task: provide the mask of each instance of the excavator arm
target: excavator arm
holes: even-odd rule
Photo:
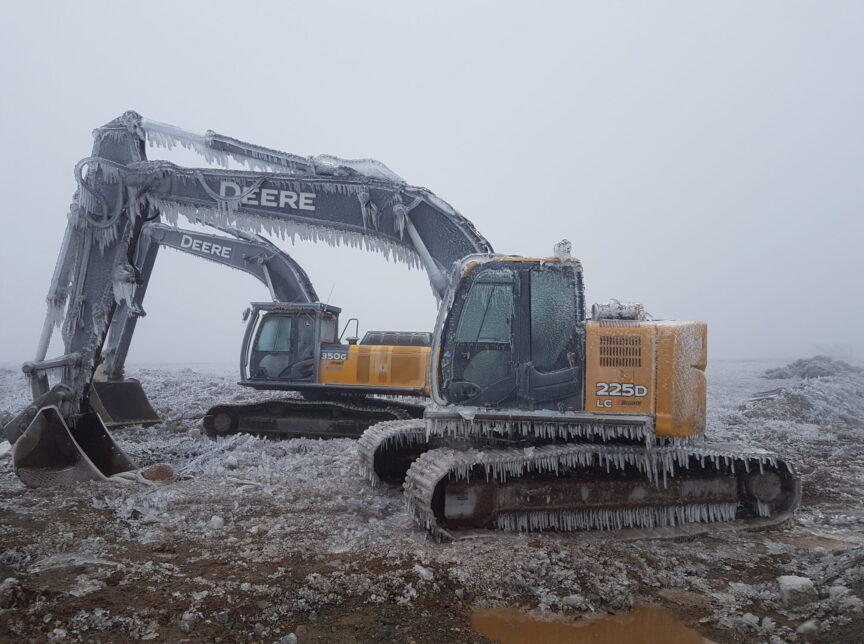
[[[35,401],[5,427],[19,476],[30,484],[97,478],[113,470],[121,472],[132,467],[89,407],[87,396],[96,366],[102,361],[102,348],[115,315],[125,308],[131,316],[141,311],[135,292],[143,295],[152,265],[147,267],[146,250],[141,247],[144,225],[163,218],[174,225],[180,213],[193,222],[251,233],[261,232],[361,246],[425,268],[438,298],[446,292],[450,266],[467,254],[492,251],[488,242],[448,204],[426,189],[410,186],[381,163],[370,160],[343,160],[331,156],[303,157],[258,146],[210,132],[200,135],[142,118],[136,112],[128,112],[95,131],[92,155],[78,163],[75,169],[77,188],[48,297],[48,311],[34,361],[25,364],[23,369],[30,378]],[[148,161],[145,141],[167,147],[180,145],[202,153],[209,162],[245,164],[254,170],[185,168],[163,161]],[[51,452],[50,445],[66,441],[78,446],[89,467],[78,467],[78,459],[41,459],[39,455]],[[53,329],[61,326],[65,354],[46,360]],[[59,383],[49,390],[50,373],[59,376]],[[24,469],[39,476],[22,476]]]
[[[138,278],[130,304],[125,300],[118,305],[112,318],[107,338],[101,353],[101,369],[90,383],[89,401],[107,427],[154,424],[161,421],[137,379],[124,377],[126,359],[138,319],[144,315],[143,301],[159,249],[167,247],[251,274],[267,287],[274,302],[310,304],[317,301],[317,295],[307,274],[292,258],[264,237],[229,228],[222,229],[231,238],[189,230],[154,222],[144,224],[136,251],[134,264]]]
[[[318,297],[310,279],[302,267],[287,254],[263,236],[251,234],[234,228],[221,229],[233,237],[228,238],[153,222],[145,224],[137,247],[135,263],[141,282],[136,286],[131,307],[124,301],[114,314],[102,354],[103,375],[110,381],[123,379],[125,361],[138,317],[145,315],[142,306],[146,289],[159,248],[166,247],[248,273],[264,284],[275,302],[302,303],[318,302]]]

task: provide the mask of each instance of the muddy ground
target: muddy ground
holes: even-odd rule
[[[573,619],[586,615],[623,612],[638,604],[658,604],[715,642],[861,642],[864,625],[864,510],[861,503],[864,480],[864,376],[858,371],[810,361],[801,367],[765,373],[786,366],[776,362],[715,362],[710,369],[709,432],[713,439],[741,441],[787,454],[804,478],[804,500],[794,525],[768,531],[742,533],[719,531],[689,539],[619,541],[564,534],[498,535],[442,545],[428,540],[405,511],[398,489],[371,489],[359,473],[353,441],[267,441],[240,435],[214,442],[200,436],[200,417],[215,402],[265,397],[236,386],[231,368],[137,368],[128,374],[139,378],[164,422],[156,427],[119,429],[114,436],[139,465],[167,461],[175,469],[175,481],[164,485],[85,484],[61,489],[26,490],[15,477],[7,454],[0,457],[0,641],[124,641],[292,642],[485,642],[471,627],[472,609],[493,606],[514,606]],[[27,404],[27,385],[14,367],[0,368],[0,420]],[[801,576],[798,593],[781,598],[778,576]],[[777,389],[772,397],[748,403],[753,392]]]

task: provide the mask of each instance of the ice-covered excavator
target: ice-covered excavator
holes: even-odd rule
[[[243,142],[211,131],[199,135],[128,112],[95,131],[92,155],[75,165],[77,187],[48,297],[48,312],[35,360],[25,365],[35,400],[3,429],[13,446],[13,462],[20,479],[32,486],[109,477],[135,468],[111,438],[87,396],[112,322],[119,312],[116,344],[108,347],[109,373],[122,365],[122,352],[140,309],[135,300],[150,279],[141,237],[145,224],[159,220],[175,223],[181,214],[191,222],[254,233],[258,232],[360,246],[426,269],[435,294],[442,298],[448,287],[446,275],[453,263],[468,254],[491,251],[491,247],[466,219],[427,189],[410,186],[381,163],[370,160],[345,160],[330,156],[303,157]],[[244,355],[255,368],[243,384],[271,386],[288,365],[277,371],[285,337],[295,350],[303,334],[290,331],[291,324],[267,325],[273,310],[255,318],[248,328]],[[253,169],[183,168],[168,162],[146,160],[146,141],[161,147],[185,146],[226,167],[231,159]],[[61,326],[64,355],[46,358],[54,327]],[[213,417],[215,433],[233,430],[231,414]],[[311,360],[311,386],[318,385],[322,360]],[[333,312],[319,307],[320,321]],[[49,373],[60,381],[49,389]],[[355,347],[358,365],[365,356]],[[371,355],[366,353],[368,373]]]
[[[266,238],[233,228],[222,228],[227,237],[184,229],[155,222],[149,222],[143,226],[136,252],[135,265],[140,276],[134,288],[131,305],[124,301],[118,306],[113,316],[101,355],[102,364],[91,384],[89,399],[91,405],[99,414],[106,426],[145,425],[161,422],[137,380],[125,378],[125,362],[138,318],[144,315],[143,301],[159,248],[163,247],[172,249],[250,274],[266,286],[274,302],[278,302],[285,311],[291,310],[290,304],[313,304],[318,302],[318,297],[308,275],[296,261]],[[39,389],[47,388],[44,383],[36,383]]]
[[[308,276],[295,260],[264,237],[232,228],[221,229],[229,238],[152,222],[145,224],[138,245],[136,263],[140,276],[132,296],[133,307],[122,304],[114,315],[102,353],[102,366],[91,383],[89,402],[107,427],[160,422],[138,380],[124,378],[124,365],[137,320],[143,312],[143,299],[159,247],[167,247],[251,274],[267,287],[274,302],[253,303],[246,313],[247,327],[241,353],[241,385],[263,390],[298,391],[311,400],[284,397],[261,403],[221,404],[211,409],[204,418],[204,430],[211,438],[240,431],[282,436],[327,437],[358,437],[366,427],[381,421],[422,417],[423,405],[400,401],[361,397],[365,394],[429,395],[426,381],[431,333],[405,332],[368,332],[358,344],[355,337],[343,345],[338,334],[340,308],[320,302]]]
[[[636,530],[636,534],[692,534],[718,523],[747,527],[771,525],[788,519],[800,501],[800,482],[793,468],[778,455],[758,448],[703,442],[706,414],[707,326],[700,322],[649,320],[640,305],[594,305],[590,319],[586,317],[581,262],[570,256],[569,243],[561,243],[552,257],[531,258],[486,254],[465,257],[453,269],[449,290],[441,305],[434,334],[430,380],[433,402],[423,420],[383,423],[366,431],[358,443],[361,465],[374,482],[404,482],[406,501],[420,524],[440,538],[454,538],[475,530]]]

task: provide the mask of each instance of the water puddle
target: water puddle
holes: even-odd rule
[[[504,644],[711,644],[713,643],[682,623],[664,609],[653,606],[641,606],[626,614],[571,621],[553,616],[541,617],[510,608],[477,609],[472,616],[472,626],[478,633]]]

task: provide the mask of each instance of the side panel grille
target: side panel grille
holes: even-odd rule
[[[633,367],[638,368],[642,366],[642,337],[633,335],[626,336],[620,335],[614,336],[600,336],[600,349],[599,354],[601,367]]]

